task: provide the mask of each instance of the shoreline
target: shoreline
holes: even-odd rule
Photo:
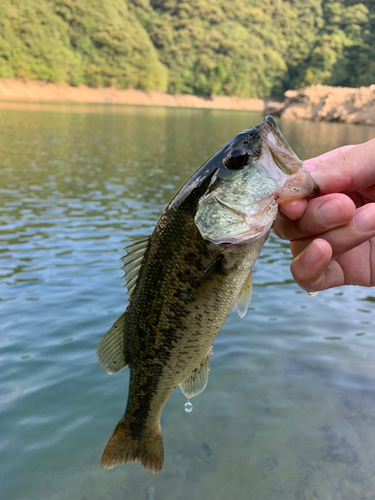
[[[277,104],[275,99],[257,99],[222,96],[203,97],[183,94],[172,95],[156,91],[144,91],[132,89],[92,88],[81,85],[77,87],[34,80],[30,80],[25,82],[13,79],[0,79],[0,102],[30,102],[49,103],[62,102],[67,103],[116,104],[173,107],[231,110],[262,111]]]
[[[24,104],[32,106],[44,106],[58,104],[101,104],[179,108],[245,111],[259,112],[265,115],[269,114],[287,120],[304,120],[349,123],[354,124],[375,126],[375,86],[355,88],[335,87],[323,85],[314,85],[296,90],[290,90],[285,92],[283,101],[273,98],[258,99],[252,98],[242,98],[234,96],[199,96],[183,94],[172,95],[156,91],[143,91],[134,89],[92,88],[82,85],[75,87],[64,84],[57,84],[34,80],[22,81],[14,79],[0,79],[0,108],[16,108]]]

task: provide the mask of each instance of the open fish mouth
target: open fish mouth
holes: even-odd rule
[[[262,152],[260,160],[263,166],[268,173],[277,183],[281,189],[276,197],[278,203],[293,198],[310,197],[315,195],[319,192],[319,188],[309,173],[305,168],[302,161],[298,157],[287,142],[281,132],[272,116],[266,116],[265,121],[257,126],[261,130],[262,146]]]
[[[289,146],[272,117],[268,117],[260,124],[239,134],[228,144],[223,152],[222,164],[216,171],[207,190],[200,199],[195,218],[195,223],[203,238],[214,243],[229,243],[240,244],[253,241],[269,232],[277,215],[278,208],[277,204],[288,199],[310,197],[318,193],[318,188],[307,170],[303,167],[303,163]]]

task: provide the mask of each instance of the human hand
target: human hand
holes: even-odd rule
[[[279,237],[291,240],[291,251],[295,258],[291,265],[291,271],[296,282],[303,288],[309,291],[317,291],[347,284],[375,286],[375,202],[375,147],[375,139],[357,146],[346,146],[332,151],[304,163],[320,187],[320,195],[314,199],[286,201],[280,205],[285,216],[280,215],[275,222],[274,231]]]

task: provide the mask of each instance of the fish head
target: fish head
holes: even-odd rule
[[[263,122],[238,134],[207,162],[206,172],[210,177],[210,182],[204,194],[200,197],[194,221],[203,238],[217,244],[226,243],[246,243],[254,241],[268,234],[277,215],[278,203],[288,199],[309,197],[318,193],[318,188],[308,171],[303,167],[303,163],[294,152],[282,135],[275,121],[271,116],[267,116]]]

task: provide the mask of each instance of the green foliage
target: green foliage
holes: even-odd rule
[[[324,24],[318,32],[313,48],[301,67],[298,75],[292,84],[299,86],[321,83],[333,85],[354,86],[360,84],[358,73],[363,70],[367,71],[365,59],[369,56],[365,36],[371,13],[364,3],[355,2],[350,5],[343,0],[339,1],[323,0],[323,14]],[[361,52],[365,66],[358,65],[357,56]]]
[[[0,18],[0,77],[13,77],[23,79],[39,79],[48,81],[65,82],[71,85],[84,84],[97,87],[110,86],[121,88],[166,89],[167,79],[167,70],[159,61],[158,54],[144,29],[133,14],[129,11],[125,2],[114,0],[81,0],[2,0]]]
[[[0,4],[0,77],[8,77],[63,82],[73,85],[84,84],[97,87],[107,86],[206,95],[235,95],[245,97],[263,97],[280,94],[286,89],[317,83],[354,86],[375,83],[375,4],[372,0],[278,0],[157,0],[3,0]]]

